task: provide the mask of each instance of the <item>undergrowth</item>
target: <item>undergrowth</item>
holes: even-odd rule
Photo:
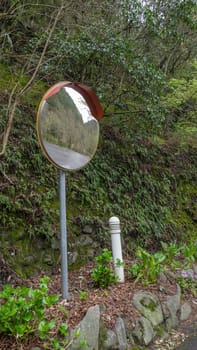
[[[168,143],[160,145],[152,143],[147,137],[133,139],[127,135],[123,136],[112,128],[110,136],[107,125],[103,125],[101,132],[102,138],[97,152],[93,160],[83,169],[76,173],[67,173],[67,203],[68,229],[71,235],[74,229],[80,231],[87,224],[92,226],[101,244],[105,242],[107,234],[107,223],[110,216],[114,215],[119,216],[123,235],[129,246],[131,241],[146,246],[147,243],[152,241],[169,240],[178,238],[183,241],[188,237],[195,237],[196,228],[194,206],[196,193],[194,187],[196,177],[195,166],[195,154],[192,149],[180,150],[178,146],[168,149]],[[20,117],[13,130],[12,141],[8,147],[6,155],[2,160],[0,167],[1,179],[1,187],[0,202],[2,209],[0,213],[1,232],[7,234],[19,230],[21,235],[34,239],[45,238],[52,247],[58,236],[59,224],[58,177],[56,169],[46,161],[40,150],[35,133],[35,126],[32,120],[27,121],[21,126]],[[185,161],[190,165],[189,171],[185,172]]]
[[[195,210],[196,194],[196,153],[192,143],[183,145],[178,134],[174,133],[154,137],[143,130],[136,131],[132,126],[131,121],[115,121],[104,118],[100,123],[100,144],[93,160],[83,169],[75,173],[67,173],[67,220],[69,234],[72,242],[72,235],[79,235],[84,226],[89,224],[102,247],[108,239],[108,218],[114,215],[119,216],[126,249],[132,250],[133,245],[150,246],[154,242],[159,245],[161,240],[169,242],[173,239],[177,239],[182,242],[187,242],[189,238],[196,238],[196,215]],[[39,239],[52,248],[58,245],[59,235],[59,217],[58,176],[57,171],[43,156],[37,140],[35,127],[38,96],[36,92],[43,90],[41,85],[40,90],[33,90],[17,109],[9,144],[0,165],[1,184],[0,203],[0,228],[4,249],[3,254],[10,260],[8,248],[13,241],[15,245],[22,242],[24,237],[36,245]],[[5,97],[1,96],[2,102],[0,112],[3,116],[6,109]],[[5,120],[3,117],[0,122],[1,132],[5,126]],[[24,249],[20,247],[21,254]]]
[[[169,244],[162,242],[162,249],[154,253],[148,251],[140,246],[136,249],[135,254],[134,261],[131,266],[126,266],[123,262],[123,265],[127,275],[131,274],[134,279],[134,283],[136,284],[140,281],[145,286],[156,283],[161,273],[174,272],[176,281],[181,286],[183,293],[187,293],[189,291],[196,297],[197,273],[193,268],[197,260],[197,241],[190,241],[190,244],[181,246],[173,242]],[[118,274],[117,276],[114,269],[115,265],[115,262],[112,263],[112,252],[108,249],[104,248],[100,255],[96,256],[95,261],[96,265],[92,270],[91,277],[97,287],[106,288],[111,286],[118,281]]]
[[[50,312],[50,307],[56,305],[59,299],[59,295],[50,295],[48,292],[48,287],[49,277],[43,277],[40,281],[40,286],[36,289],[30,288],[25,286],[13,288],[11,285],[5,285],[3,289],[0,293],[0,334],[4,334],[10,337],[14,337],[18,348],[22,350],[24,342],[34,336],[41,340],[45,349],[62,350],[68,349],[72,343],[74,339],[80,335],[78,331],[76,331],[73,338],[70,338],[67,324],[51,317]],[[81,349],[87,349],[85,341],[81,340]],[[65,312],[65,307],[62,311],[60,305],[59,312]]]

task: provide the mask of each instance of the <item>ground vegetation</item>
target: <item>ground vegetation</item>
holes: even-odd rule
[[[1,2],[0,13],[0,79],[1,93],[0,97],[1,181],[0,206],[1,253],[21,272],[31,274],[40,266],[49,267],[59,261],[59,252],[55,249],[59,236],[58,171],[45,160],[38,144],[35,127],[38,104],[43,94],[52,84],[62,80],[81,81],[94,89],[99,97],[104,110],[104,116],[100,124],[100,143],[95,157],[87,167],[76,173],[67,173],[68,226],[69,242],[74,242],[85,225],[93,226],[102,249],[106,244],[108,233],[107,221],[110,215],[120,216],[125,250],[131,252],[136,244],[148,249],[160,248],[161,240],[168,243],[173,240],[179,244],[191,244],[196,241],[196,131],[197,66],[195,61],[197,46],[196,23],[196,2],[192,0],[176,1],[135,1],[123,0],[114,2],[102,0],[98,3],[94,0],[74,2],[70,1],[51,0],[45,4],[41,1],[32,2],[10,0]]]

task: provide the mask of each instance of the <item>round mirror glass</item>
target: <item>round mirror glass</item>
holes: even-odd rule
[[[91,95],[82,89],[76,87],[70,83],[63,82],[55,85],[47,91],[40,103],[37,116],[37,130],[39,142],[44,153],[48,160],[58,167],[64,170],[76,170],[81,168],[84,166],[91,160],[95,153],[97,148],[99,136],[99,124],[92,111],[95,105]]]

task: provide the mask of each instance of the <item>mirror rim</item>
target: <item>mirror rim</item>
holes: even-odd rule
[[[38,139],[39,144],[42,150],[44,155],[47,159],[47,160],[58,168],[65,171],[73,171],[78,170],[82,168],[91,161],[94,156],[96,152],[97,146],[95,150],[89,161],[82,166],[78,168],[73,169],[69,169],[61,166],[52,159],[49,154],[48,154],[44,145],[43,142],[40,130],[40,115],[42,106],[44,101],[45,101],[56,93],[63,87],[68,87],[72,88],[82,95],[86,102],[91,112],[93,117],[95,118],[97,122],[101,119],[103,115],[103,111],[97,96],[96,93],[87,86],[85,84],[72,82],[68,81],[62,81],[55,84],[48,89],[43,96],[39,104],[39,105],[36,118],[36,127]],[[98,147],[98,143],[97,141],[97,145]]]

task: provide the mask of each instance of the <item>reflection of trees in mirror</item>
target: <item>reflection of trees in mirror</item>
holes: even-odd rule
[[[91,114],[88,106],[82,96],[78,94],[81,100],[81,104],[76,105],[68,94],[63,87],[59,92],[43,102],[43,107],[40,114],[40,123],[42,140],[74,151],[87,156],[92,157],[95,153],[98,141],[98,123]],[[83,115],[84,111],[86,113],[85,118]],[[77,106],[81,107],[82,111],[77,107]],[[84,123],[83,119],[88,121]]]

